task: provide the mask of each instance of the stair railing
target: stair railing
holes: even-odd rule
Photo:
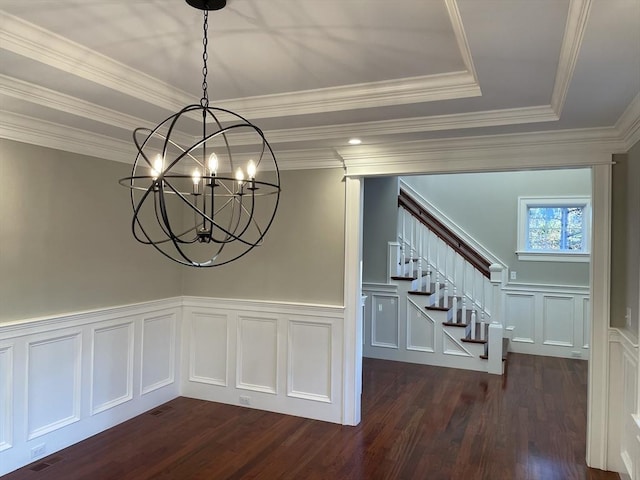
[[[426,210],[402,189],[398,198],[399,212],[398,244],[389,244],[389,272],[395,272],[400,276],[415,278],[414,285],[416,291],[431,287],[432,281],[437,292],[443,291],[442,304],[446,307],[452,306],[455,313],[458,309],[458,302],[460,302],[461,322],[467,322],[467,312],[470,311],[470,339],[488,340],[489,364],[490,373],[502,373],[502,346],[503,328],[500,316],[502,277],[503,266],[496,264],[491,264]]]

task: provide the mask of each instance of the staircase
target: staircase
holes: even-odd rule
[[[483,371],[498,374],[503,374],[509,341],[503,335],[504,330],[500,318],[502,275],[503,266],[491,264],[438,221],[405,192],[401,191],[399,202],[398,242],[389,242],[388,259],[389,278],[387,286],[364,285],[364,294],[368,296],[369,311],[365,311],[365,333],[369,337],[364,343],[364,356]],[[390,306],[396,297],[398,302],[394,309]],[[397,325],[397,337],[393,332]]]

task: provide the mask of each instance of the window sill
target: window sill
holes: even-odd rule
[[[555,262],[577,262],[588,263],[590,260],[590,253],[564,253],[542,252],[517,251],[518,260],[523,261]]]

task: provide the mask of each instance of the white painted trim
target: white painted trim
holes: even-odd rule
[[[190,316],[188,324],[190,329],[186,333],[186,338],[189,343],[188,354],[188,374],[187,378],[191,382],[201,383],[225,387],[229,386],[229,365],[228,358],[230,343],[229,315],[227,312],[221,313],[213,313],[197,310],[189,312]],[[224,378],[220,379],[209,377],[204,377],[196,375],[195,371],[196,357],[196,350],[194,346],[196,337],[194,326],[194,316],[215,317],[224,318],[225,324],[225,357]]]
[[[407,312],[406,319],[407,317],[406,334],[406,350],[431,353],[435,353],[435,341],[436,337],[435,330],[435,320],[428,315],[423,309],[423,308],[407,296],[407,306],[406,310]],[[409,309],[413,307],[417,313],[429,323],[429,326],[433,328],[433,348],[412,345],[411,341],[412,337],[412,330],[411,323],[409,320]]]
[[[267,118],[412,103],[471,97],[482,95],[473,73],[467,72],[452,72],[440,74],[294,92],[217,101],[216,106],[234,111],[241,110],[249,118]],[[184,106],[195,102],[197,98],[168,84],[125,65],[86,47],[10,14],[0,11],[0,19],[3,25],[0,38],[3,48],[14,53],[69,73],[169,111],[178,111]]]
[[[8,96],[83,118],[103,123],[115,127],[132,131],[138,127],[155,128],[156,125],[148,121],[120,112],[56,91],[28,82],[0,74],[0,95]],[[173,138],[184,144],[193,144],[193,137],[183,133],[175,132]],[[96,133],[86,131],[87,140]]]
[[[388,284],[376,283],[362,282],[362,291],[368,294],[384,294],[393,296],[397,296],[398,292],[398,284]]]
[[[464,28],[461,15],[457,4],[457,0],[445,0],[445,2],[458,47],[459,48],[462,59],[467,71],[471,74],[475,82],[478,83],[477,79],[477,75],[466,34]]]
[[[42,338],[35,339],[27,343],[27,351],[26,368],[27,378],[25,384],[26,389],[25,394],[27,413],[26,417],[27,433],[27,440],[32,440],[71,424],[80,421],[81,381],[81,368],[82,332],[77,330],[60,335],[52,336],[47,335]],[[71,414],[67,417],[43,426],[36,428],[31,428],[30,418],[28,414],[30,397],[29,392],[31,356],[32,349],[37,346],[58,342],[64,340],[70,340],[73,342],[75,362],[73,368],[73,375],[72,410]]]
[[[589,352],[587,429],[587,466],[607,470],[608,391],[609,393],[609,345],[608,338],[610,307],[610,272],[611,250],[610,242],[611,220],[611,165],[597,165],[592,168],[592,222],[594,227],[592,231],[592,251],[590,267],[591,331],[591,346]]]
[[[624,140],[626,150],[628,150],[634,146],[638,142],[640,142],[640,93],[638,93],[623,113],[616,123],[615,127],[619,134]]]
[[[429,155],[428,149],[422,150],[428,142],[416,142],[377,149],[372,162],[366,156],[366,150],[339,150],[345,160],[347,177],[386,175],[420,174],[440,172],[517,170],[525,165],[531,168],[560,168],[578,165],[592,166],[592,212],[593,218],[590,296],[591,342],[589,370],[588,403],[587,465],[595,468],[606,469],[606,437],[608,422],[607,405],[608,383],[608,339],[607,332],[609,321],[610,218],[611,166],[611,154],[621,148],[619,141],[588,142],[581,147],[574,142],[585,130],[546,135],[534,134],[500,136],[503,144],[514,144],[515,139],[521,140],[527,139],[534,153],[522,151],[527,160],[518,162],[518,157],[502,158],[484,154],[475,157],[475,161],[449,161],[447,154]],[[458,141],[458,148],[464,149],[474,145],[479,148],[489,137],[471,139],[449,139],[431,144],[446,145],[453,149]],[[349,284],[345,283],[345,300],[359,298],[360,292],[356,283]],[[346,216],[347,225],[356,225],[361,212],[347,207]],[[359,270],[360,262],[345,262],[345,276],[352,275]],[[355,339],[345,339],[345,351],[351,356],[357,346]],[[598,129],[603,138],[612,139],[611,133],[614,129]],[[348,236],[345,241],[345,248],[353,249],[357,242]],[[537,148],[536,142],[544,138],[552,141],[543,148]],[[595,155],[588,150],[600,150]],[[403,157],[409,157],[411,161],[404,161]],[[565,158],[562,152],[571,154]],[[576,150],[583,150],[579,156]],[[497,137],[491,137],[494,143]],[[521,150],[524,144],[519,142]],[[400,155],[394,156],[394,150]],[[569,142],[568,149],[564,142]]]
[[[141,342],[141,354],[140,381],[140,395],[144,396],[154,391],[175,383],[176,379],[175,369],[176,363],[177,323],[177,319],[175,313],[164,313],[154,316],[146,316],[142,319]],[[145,327],[152,322],[160,321],[166,319],[170,320],[169,341],[169,350],[168,354],[169,362],[169,371],[167,377],[156,382],[150,385],[144,385],[144,370],[145,372],[144,355],[146,346],[145,337]]]
[[[521,251],[517,250],[515,253],[520,261],[549,262],[587,263],[590,261],[590,253],[582,253],[564,252],[560,253],[550,252],[539,252]]]
[[[611,153],[626,152],[623,144],[612,136],[613,129],[583,129],[565,131],[452,138],[399,143],[391,145],[361,146],[336,149],[344,160],[348,176],[404,175],[417,174],[519,170],[529,169],[570,168],[612,164]]]
[[[321,395],[307,392],[299,391],[293,389],[293,371],[292,367],[294,363],[293,350],[293,344],[294,342],[292,325],[311,326],[327,328],[329,332],[329,346],[328,350],[329,356],[329,373],[331,378],[334,369],[332,353],[334,349],[333,340],[333,323],[329,321],[325,322],[303,322],[290,320],[288,331],[288,347],[287,354],[288,358],[287,369],[287,397],[297,398],[324,403],[333,403],[333,396],[332,379],[329,377],[329,391],[328,395]]]
[[[591,222],[591,197],[587,196],[519,196],[517,212],[517,248],[516,253],[520,261],[547,261],[570,262],[589,262]],[[582,223],[583,241],[583,250],[578,252],[568,251],[543,251],[527,250],[527,232],[528,208],[533,207],[582,207],[583,213]]]
[[[400,335],[399,301],[398,295],[391,295],[376,293],[371,293],[371,335],[370,342],[371,346],[394,349],[399,349]],[[396,330],[396,343],[388,343],[376,341],[377,325],[377,320],[376,299],[380,297],[385,298],[390,298],[394,300],[395,308]]]
[[[266,313],[291,314],[306,316],[315,316],[340,317],[344,314],[344,306],[302,303],[262,300],[250,300],[226,298],[187,296],[183,296],[182,305],[186,307],[213,307],[217,309],[227,309],[240,312],[253,312],[258,311]]]
[[[13,413],[14,409],[13,402],[13,389],[14,381],[13,358],[13,345],[8,345],[4,346],[0,346],[0,358],[6,354],[6,370],[0,370],[0,390],[3,394],[0,398],[0,405],[3,407],[0,410],[0,422],[2,422],[2,431],[4,434],[0,439],[0,452],[13,447]]]
[[[141,343],[140,338],[142,319],[162,312],[171,314],[180,322],[181,298],[170,298],[141,303],[27,319],[0,324],[0,352],[10,350],[12,354],[11,373],[0,372],[0,382],[6,383],[10,389],[4,396],[12,397],[9,404],[4,404],[4,398],[0,399],[0,416],[9,412],[13,437],[9,441],[0,439],[0,476],[32,462],[31,450],[35,442],[46,444],[45,454],[49,455],[127,420],[178,396],[179,386],[178,382],[142,396],[137,386],[141,355]],[[116,405],[108,402],[109,410],[100,412],[92,411],[91,372],[93,360],[91,351],[92,331],[127,324],[133,322],[134,348],[133,361],[134,375],[133,399]],[[74,375],[73,385],[65,393],[64,412],[52,412],[52,421],[45,418],[46,425],[29,425],[28,415],[29,377],[29,351],[30,347],[61,338],[70,338],[74,345],[73,360],[68,375]],[[179,352],[176,344],[171,362],[176,363]],[[39,365],[45,366],[46,360],[40,359]],[[37,364],[31,363],[32,370]]]
[[[194,102],[194,97],[172,86],[88,48],[29,22],[0,10],[0,22],[3,27],[0,31],[0,43],[4,49],[79,77],[127,95],[171,111],[179,111],[183,106]]]
[[[560,118],[563,109],[568,91],[578,58],[584,35],[588,22],[592,0],[570,0],[569,8],[560,55],[554,86],[551,98],[551,107]]]
[[[362,287],[362,225],[363,203],[363,181],[359,178],[345,178],[345,234],[344,299],[345,305],[344,312],[343,355],[343,404],[342,423],[346,425],[358,425],[361,420],[362,368],[362,335],[363,323],[361,303]]]
[[[554,285],[510,282],[502,288],[504,292],[523,292],[527,293],[532,292],[538,292],[575,295],[589,295],[589,286]]]
[[[238,389],[264,393],[278,395],[279,373],[278,363],[280,352],[280,348],[279,321],[277,316],[270,315],[268,316],[257,316],[257,312],[253,312],[253,315],[238,315],[237,320],[237,333],[236,362],[236,378],[235,387]],[[273,367],[273,373],[274,385],[259,385],[245,382],[242,376],[243,372],[244,352],[243,348],[244,326],[245,321],[259,322],[273,325],[275,333],[275,355]]]
[[[114,317],[125,317],[152,312],[157,312],[182,306],[181,296],[117,306],[74,312],[69,312],[7,322],[0,324],[0,339],[10,338],[20,335],[28,335],[45,328],[49,330],[88,324],[92,324],[110,319]]]
[[[104,411],[108,410],[133,399],[134,354],[134,320],[124,322],[117,320],[114,322],[109,322],[109,324],[98,326],[93,326],[91,330],[91,362],[89,376],[90,376],[89,385],[89,395],[90,415],[94,415]],[[95,366],[95,348],[96,334],[105,331],[118,329],[121,328],[127,328],[128,339],[127,352],[128,357],[127,362],[127,392],[122,396],[97,406],[94,404]]]

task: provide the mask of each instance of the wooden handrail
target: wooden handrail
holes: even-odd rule
[[[405,191],[405,190],[401,189],[398,198],[398,206],[404,208],[434,233],[455,251],[471,264],[486,277],[490,278],[490,268],[491,263],[487,260],[474,249],[426,210],[412,197]]]

